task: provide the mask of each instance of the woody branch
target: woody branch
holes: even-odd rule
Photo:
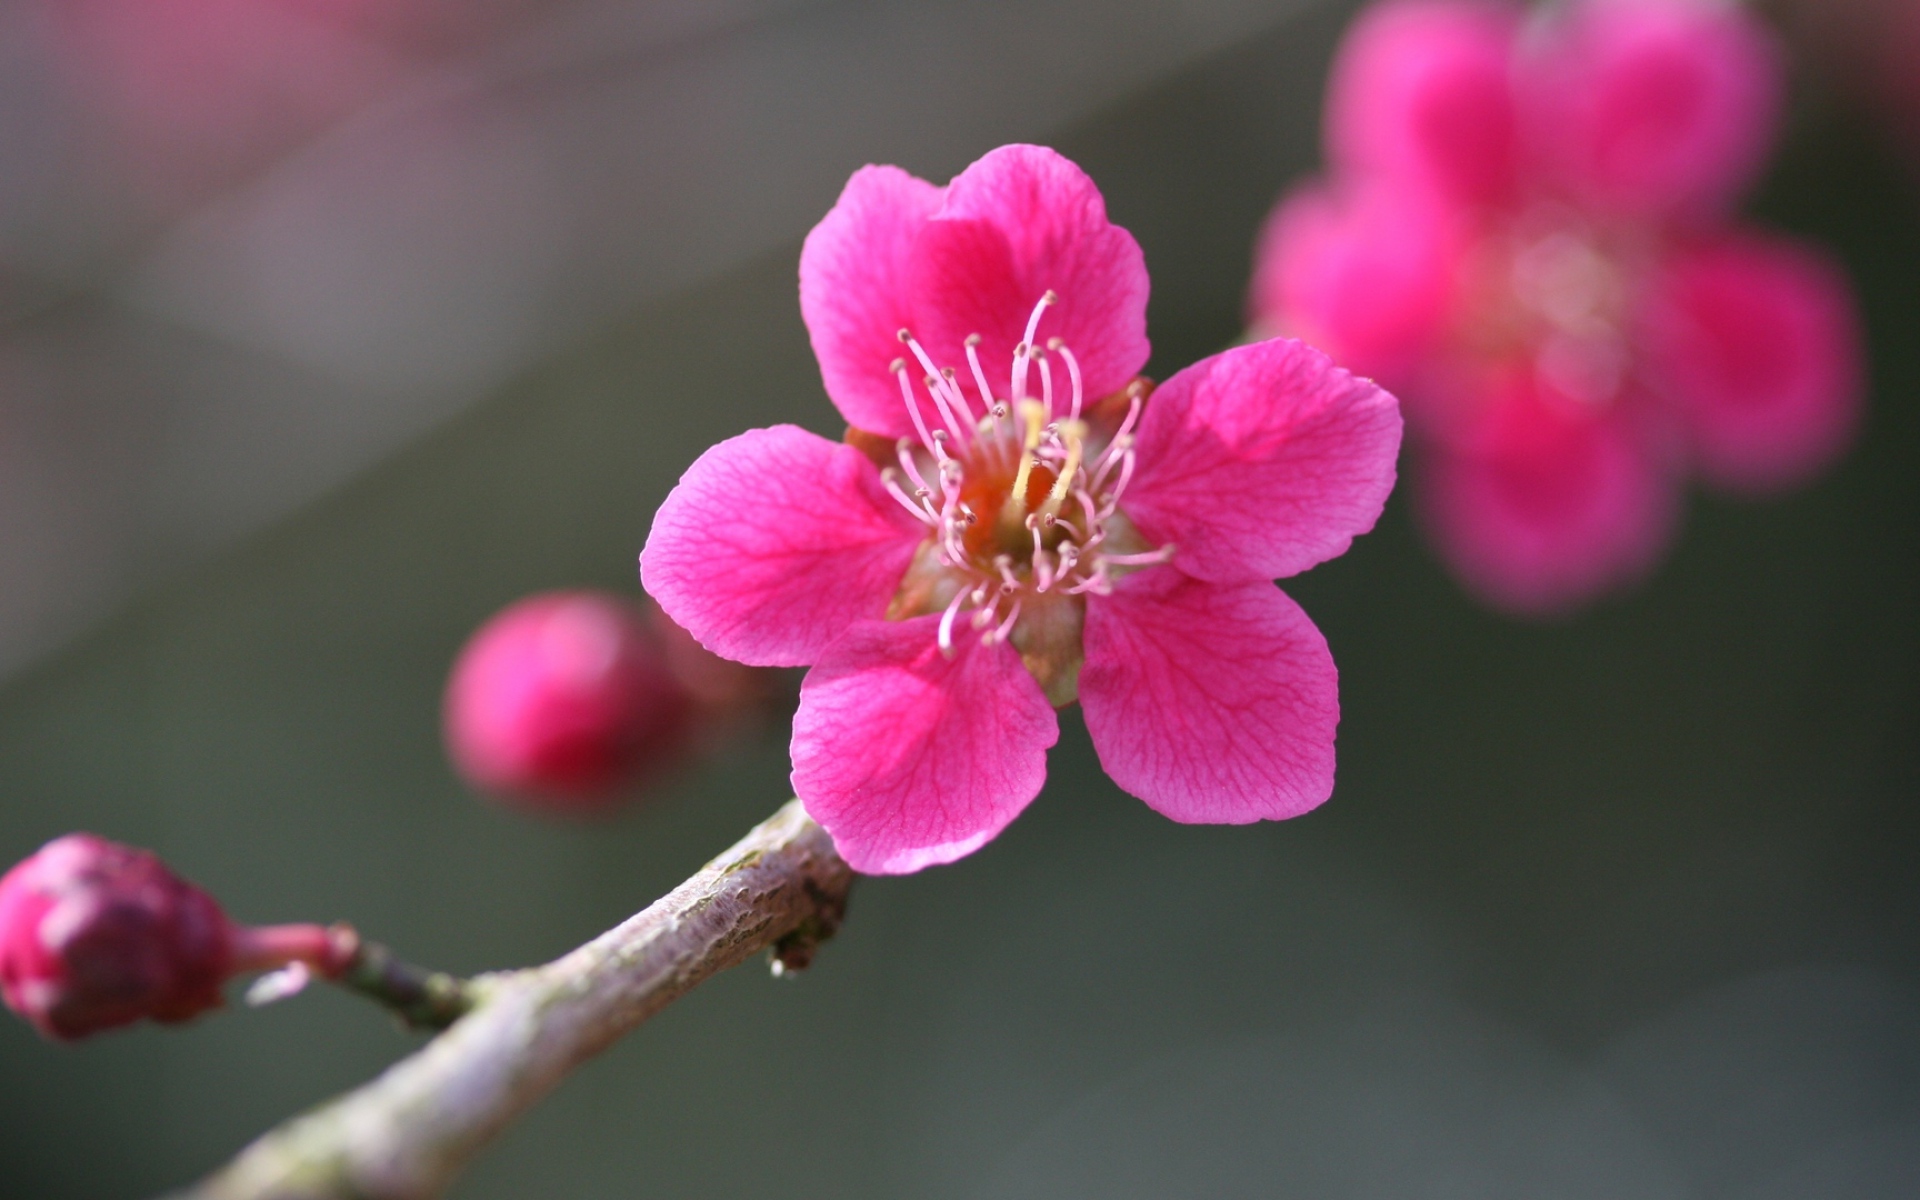
[[[473,1008],[436,1039],[373,1081],[269,1132],[212,1177],[175,1196],[173,1200],[417,1200],[440,1195],[474,1154],[574,1069],[702,981],[766,948],[773,951],[775,972],[801,969],[842,918],[853,875],[825,832],[793,801],[664,898],[592,941],[543,966],[479,977],[472,982]]]

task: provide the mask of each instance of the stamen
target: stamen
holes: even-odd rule
[[[991,644],[999,644],[1007,639],[1020,614],[1023,601],[1016,599],[1004,621],[995,629],[983,636],[982,643]]]
[[[896,443],[896,450],[899,461],[904,471],[916,486],[917,494],[932,495],[932,489],[920,472],[911,452],[911,439],[902,437]]]
[[[1096,465],[1096,470],[1102,469],[1111,458],[1118,453],[1123,453],[1132,446],[1131,432],[1141,412],[1142,400],[1138,394],[1134,392],[1131,396],[1128,412]]]
[[[1045,592],[1053,580],[1053,573],[1044,548],[1038,520],[1031,516],[1025,522],[1032,538],[1033,550],[1030,562],[1037,592]]]
[[[1133,453],[1133,440],[1130,436],[1120,445],[1119,450],[1104,456],[1098,470],[1093,473],[1090,490],[1097,494],[1104,495],[1106,484],[1115,466],[1121,463],[1124,458]]]
[[[932,451],[934,443],[917,405],[917,401],[912,392],[911,385],[906,373],[905,359],[895,358],[890,368],[896,375],[899,381],[904,402],[923,446]],[[904,336],[907,331],[900,331]]]
[[[957,371],[950,366],[941,369],[940,375],[951,403],[955,409],[957,415],[962,418],[962,423],[970,427],[974,420],[971,408],[957,382]]]
[[[1025,397],[1025,384],[1028,364],[1032,351],[1032,345],[1042,313],[1059,299],[1050,288],[1043,295],[1031,313],[1022,342],[1015,350],[1011,395],[1015,401]]]
[[[983,405],[996,420],[1006,415],[995,401],[981,362],[978,348],[982,341],[981,335],[973,332],[965,340],[965,348],[970,367]]]
[[[896,474],[890,468],[881,472],[881,482],[890,495],[917,518],[930,524],[936,526],[940,523],[939,516],[927,501],[929,493],[922,489],[921,500],[918,504],[902,490],[897,481]]]
[[[959,441],[965,442],[957,419],[938,377],[930,374],[923,377],[923,385],[934,402],[943,422],[948,428],[944,431],[936,431],[936,435],[950,431]]]
[[[1060,354],[1067,366],[1071,384],[1071,398],[1070,419],[1077,419],[1081,413],[1083,401],[1083,389],[1081,372],[1076,358],[1061,338],[1056,337],[1049,340],[1048,345],[1049,350]]]
[[[1153,565],[1169,561],[1174,556],[1175,546],[1170,543],[1149,552],[1119,555],[1104,555],[1101,560],[1104,564],[1128,566],[1136,566]]]
[[[1040,368],[1042,384],[1042,402],[1049,417],[1054,413],[1053,398],[1053,383],[1049,364],[1047,356],[1043,353],[1036,352],[1036,357]]]
[[[1076,500],[1082,505],[1088,525],[1088,534],[1082,538],[1088,549],[1104,538],[1104,530],[1099,523],[1097,504],[1091,491],[1082,488],[1076,490],[1074,494]]]
[[[1111,593],[1111,580],[1105,572],[1105,561],[1103,558],[1095,567],[1093,572],[1086,578],[1065,590],[1065,594],[1076,595],[1090,593],[1103,596]]]
[[[944,612],[939,624],[938,643],[944,656],[951,657],[954,653],[952,635],[954,619],[968,596],[964,590],[956,593]]]
[[[1137,456],[1129,450],[1121,455],[1121,466],[1118,478],[1106,495],[1106,503],[1103,507],[1103,513],[1110,516],[1115,508],[1122,493],[1126,490],[1137,461]]]
[[[925,385],[944,421],[960,441],[965,440],[961,425],[949,408],[949,399],[942,388],[940,371],[924,348],[908,329],[902,328],[896,335],[909,349],[926,373]]]

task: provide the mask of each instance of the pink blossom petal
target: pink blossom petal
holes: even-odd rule
[[[927,616],[901,622],[859,622],[833,645],[805,679],[792,729],[793,786],[811,816],[829,831],[843,857],[859,872],[900,875],[961,858],[997,835],[1036,796],[1045,779],[1045,752],[1058,739],[1057,717],[1010,645],[982,645],[977,636],[964,639],[951,659],[941,652],[937,640],[938,617]]]
[[[1577,410],[1571,401],[1524,396],[1502,402],[1475,441],[1459,445],[1433,444],[1416,475],[1417,500],[1441,556],[1465,586],[1496,607],[1518,614],[1546,615],[1565,610],[1636,581],[1650,569],[1670,539],[1677,515],[1678,485],[1668,467],[1619,412],[1596,413]]]
[[[941,202],[943,190],[894,166],[869,166],[853,173],[835,206],[809,234],[803,246],[799,268],[801,309],[830,399],[852,426],[894,438],[914,432],[889,364],[902,354],[897,331],[913,322],[908,260],[914,240]]]
[[[1357,20],[1342,46],[1330,80],[1326,120],[1326,143],[1338,169],[1425,185],[1454,200],[1484,204],[1499,201],[1512,192],[1515,168],[1516,121],[1510,58],[1520,12],[1514,5],[1473,0],[1401,0],[1373,7]]]
[[[1319,183],[1296,190],[1276,207],[1261,233],[1250,300],[1255,328],[1300,337],[1350,368],[1396,382],[1410,374],[1433,347],[1450,319],[1460,252],[1440,205],[1416,191],[1384,186],[1337,189]]]
[[[1334,782],[1334,739],[1339,716],[1337,672],[1323,635],[1299,606],[1269,581],[1220,585],[1195,581],[1174,570],[1154,569],[1124,579],[1111,596],[1089,598],[1085,628],[1086,659],[1079,686],[1087,727],[1104,768],[1119,785],[1158,811],[1180,822],[1239,824],[1301,815],[1329,798]]]
[[[1175,544],[1174,565],[1190,576],[1222,583],[1287,577],[1344,552],[1353,537],[1371,530],[1393,485],[1402,425],[1396,400],[1374,384],[1341,370],[1317,350],[1292,339],[1279,338],[1222,352],[1179,372],[1149,397],[1138,436],[1136,476],[1121,498],[1120,507],[1153,544]]]
[[[1764,491],[1800,482],[1831,463],[1851,439],[1859,416],[1863,377],[1860,324],[1847,283],[1834,263],[1810,248],[1782,239],[1738,232],[1682,247],[1665,265],[1648,312],[1646,336],[1672,397],[1689,418],[1699,468],[1711,482],[1742,492]]]
[[[1615,212],[1644,215],[1675,213],[1698,215],[1724,208],[1751,180],[1761,166],[1773,134],[1781,101],[1781,68],[1776,48],[1757,20],[1737,5],[1713,0],[1590,0],[1572,6],[1526,70],[1536,142],[1589,202]]]
[[[926,528],[883,491],[875,465],[858,451],[789,425],[747,432],[711,448],[689,468],[658,512],[640,561],[643,585],[670,617],[716,654],[755,666],[809,665],[855,621],[882,617]]]
[[[1100,191],[1076,165],[1048,148],[1013,144],[990,152],[952,180],[939,215],[922,231],[914,250],[915,333],[925,341],[938,364],[959,366],[961,381],[971,389],[963,339],[981,334],[980,353],[995,391],[1006,388],[1014,349],[1023,337],[1029,314],[1047,291],[1055,291],[1059,301],[1042,320],[1036,339],[1041,344],[1060,337],[1079,361],[1090,401],[1122,390],[1144,367],[1150,353],[1145,324],[1149,282],[1141,249],[1128,232],[1110,223]],[[1037,373],[1028,386],[1038,394]]]

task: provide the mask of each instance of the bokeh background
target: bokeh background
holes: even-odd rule
[[[604,825],[553,825],[478,802],[450,774],[438,742],[439,689],[458,644],[485,615],[528,591],[577,584],[637,592],[633,563],[655,505],[706,444],[776,419],[837,433],[804,337],[793,287],[799,240],[856,165],[888,160],[941,180],[996,143],[1041,139],[1085,165],[1148,254],[1157,377],[1236,338],[1255,227],[1284,184],[1316,165],[1319,87],[1351,4],[1332,0],[928,0],[18,0],[0,27],[0,859],[76,827],[155,848],[249,921],[347,918],[419,960],[467,971],[549,958],[652,900],[786,799],[785,733],[776,721]],[[1326,631],[1343,674],[1340,784],[1331,804],[1296,822],[1236,829],[1175,827],[1112,787],[1070,714],[1045,793],[1003,837],[957,866],[860,885],[845,932],[792,984],[747,967],[714,981],[577,1076],[491,1150],[459,1197],[1187,1197],[1876,1200],[1920,1193],[1920,194],[1912,184],[1911,64],[1890,32],[1910,3],[1776,6],[1796,38],[1795,107],[1753,214],[1835,250],[1855,278],[1869,324],[1873,395],[1860,443],[1836,471],[1791,498],[1752,506],[1696,497],[1678,550],[1641,592],[1558,624],[1519,624],[1476,609],[1426,553],[1400,500],[1349,555],[1287,585]],[[56,1048],[0,1022],[0,1194],[40,1200],[144,1196],[196,1177],[277,1119],[369,1076],[416,1043],[362,1004],[323,990],[279,1006]]]

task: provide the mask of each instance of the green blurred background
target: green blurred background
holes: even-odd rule
[[[1476,609],[1427,554],[1400,499],[1349,555],[1286,585],[1325,630],[1342,672],[1341,774],[1334,801],[1305,819],[1247,828],[1181,828],[1108,784],[1070,713],[1041,799],[1001,838],[956,866],[859,885],[847,926],[803,979],[773,982],[756,964],[713,981],[582,1072],[485,1156],[455,1194],[482,1197],[1662,1197],[1853,1200],[1920,1195],[1920,291],[1920,199],[1865,115],[1805,67],[1783,151],[1750,208],[1760,219],[1831,246],[1856,279],[1869,324],[1874,389],[1864,433],[1842,466],[1797,496],[1758,505],[1695,497],[1677,550],[1643,591],[1561,624],[1519,624]],[[590,324],[310,501],[148,583],[6,680],[0,699],[0,852],[8,862],[75,827],[154,848],[248,921],[346,918],[418,960],[464,971],[541,961],[593,935],[677,882],[787,798],[784,728],[760,730],[605,825],[549,825],[478,802],[452,778],[438,743],[438,694],[455,649],[483,618],[525,592],[575,584],[637,592],[633,563],[655,505],[705,445],[779,419],[837,433],[799,319],[793,278],[801,225],[764,250]],[[852,166],[885,157],[938,180],[1001,139],[1048,139],[1090,171],[1148,254],[1156,377],[1236,338],[1253,232],[1275,194],[1316,162],[1318,91],[1348,4],[1282,6],[1156,66],[1093,105],[955,120],[916,157],[910,129],[823,156],[807,183],[767,177],[817,215]],[[12,1021],[0,1027],[0,1193],[26,1198],[143,1196],[196,1177],[276,1120],[368,1077],[418,1042],[363,1005],[323,990],[278,1006],[55,1048]],[[768,36],[829,38],[863,6],[817,5]],[[16,319],[30,329],[101,301],[82,290]],[[925,72],[941,71],[940,48],[907,44]]]

